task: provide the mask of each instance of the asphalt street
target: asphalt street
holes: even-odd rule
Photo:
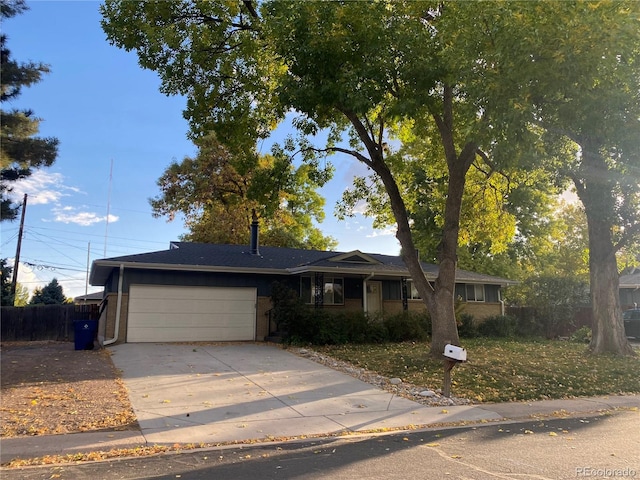
[[[489,423],[482,426],[363,436],[341,437],[311,441],[240,446],[71,465],[46,466],[3,470],[2,479],[143,479],[230,479],[245,480],[268,479],[314,479],[351,480],[378,478],[393,479],[519,479],[640,478],[640,411],[626,409],[599,415],[565,419],[540,420],[512,423]]]

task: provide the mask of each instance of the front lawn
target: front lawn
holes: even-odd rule
[[[640,356],[633,358],[619,358],[607,356],[593,357],[587,355],[585,344],[562,341],[493,339],[466,339],[462,342],[468,353],[468,362],[457,366],[452,373],[452,395],[469,399],[478,402],[494,402],[562,398],[640,392]],[[388,377],[397,377],[406,382],[430,389],[442,388],[443,370],[441,362],[430,358],[428,354],[429,345],[424,343],[407,342],[403,343],[356,345],[318,346],[312,347],[317,351]]]

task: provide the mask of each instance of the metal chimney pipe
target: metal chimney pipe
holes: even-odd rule
[[[250,253],[253,255],[259,255],[259,223],[257,215],[254,208],[252,211],[252,219],[250,235]]]

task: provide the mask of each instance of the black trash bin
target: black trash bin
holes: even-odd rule
[[[74,322],[74,336],[75,350],[92,350],[94,347],[94,342],[97,330],[97,320],[78,320]]]

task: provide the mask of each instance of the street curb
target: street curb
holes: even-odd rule
[[[301,437],[294,437],[290,440],[275,440],[261,439],[227,442],[218,445],[207,444],[197,451],[221,450],[219,449],[268,445],[289,444],[294,442],[315,440],[319,441],[340,438],[354,438],[360,436],[372,436],[396,434],[406,431],[420,431],[452,429],[470,427],[481,425],[513,423],[529,419],[556,418],[563,418],[585,416],[595,416],[618,410],[640,410],[640,395],[617,395],[613,396],[590,397],[561,400],[546,400],[531,402],[500,403],[476,405],[475,407],[495,415],[496,419],[486,420],[464,419],[451,423],[437,423],[390,428],[384,431],[355,431],[340,435],[323,434]],[[50,456],[97,452],[107,452],[111,450],[145,447],[150,446],[140,430],[97,432],[10,438],[0,439],[0,463],[4,465],[14,460],[28,460]],[[183,449],[178,451],[162,452],[158,454],[184,453],[192,449]],[[101,461],[130,458],[131,457],[112,457]],[[172,446],[171,442],[157,445]]]

